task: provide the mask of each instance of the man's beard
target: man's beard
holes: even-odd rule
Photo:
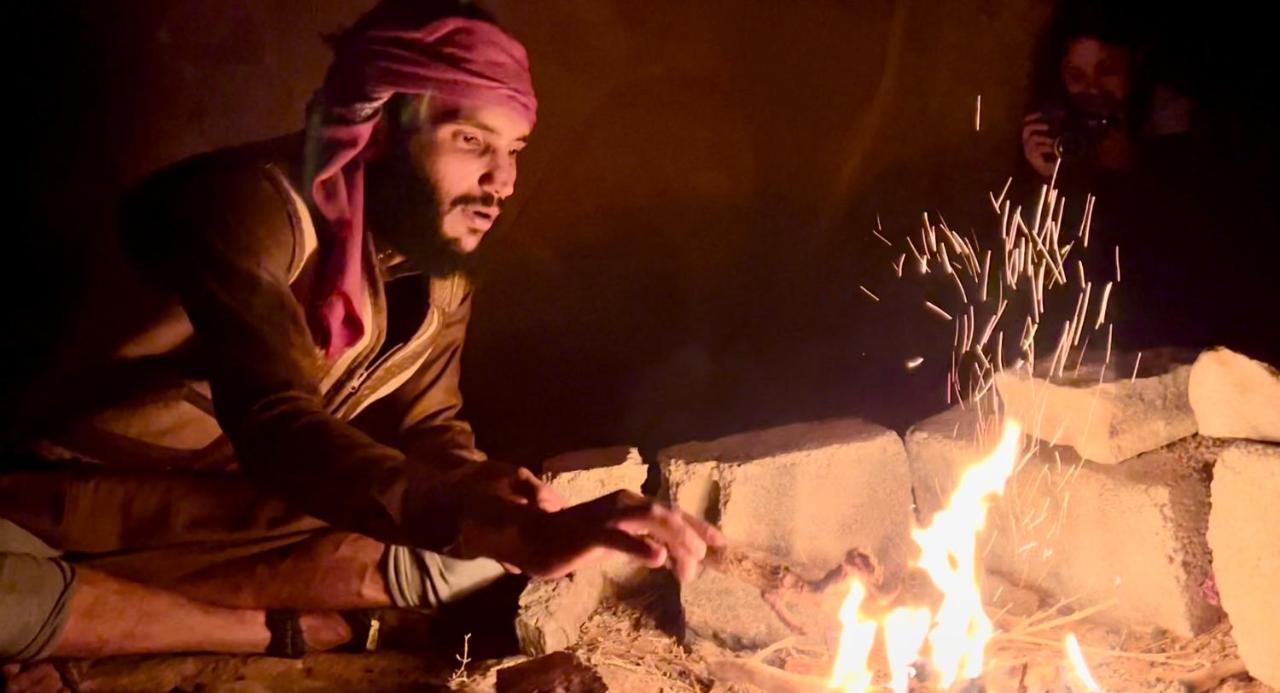
[[[402,147],[394,147],[389,156],[369,164],[366,170],[365,201],[365,214],[368,226],[379,239],[389,244],[416,269],[433,276],[443,276],[457,272],[473,274],[476,262],[472,256],[458,249],[452,240],[445,237],[441,228],[445,207],[440,200],[436,187],[417,173]]]

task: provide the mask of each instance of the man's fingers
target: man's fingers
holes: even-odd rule
[[[722,547],[727,544],[727,540],[721,532],[714,526],[702,520],[682,511],[679,511],[684,520],[699,536],[708,546],[717,547]]]
[[[621,512],[612,524],[616,528],[632,535],[645,536],[665,546],[677,578],[684,582],[696,576],[698,565],[706,556],[707,543],[685,518],[683,513],[656,503],[649,503],[647,507],[629,508]]]
[[[1043,121],[1045,116],[1040,112],[1035,112],[1027,115],[1024,119],[1024,123],[1030,123],[1034,121]]]
[[[651,568],[659,568],[665,565],[669,557],[667,548],[661,544],[642,536],[635,536],[624,531],[613,529],[604,529],[596,540],[598,545],[603,546],[631,557]]]

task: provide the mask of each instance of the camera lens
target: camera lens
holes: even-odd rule
[[[1086,151],[1087,147],[1087,143],[1084,138],[1077,134],[1073,133],[1064,133],[1056,138],[1054,142],[1054,150],[1056,155],[1063,160],[1069,160],[1081,157]]]

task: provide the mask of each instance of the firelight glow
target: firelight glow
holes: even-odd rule
[[[1002,494],[1006,482],[1013,472],[1021,451],[1022,429],[1018,421],[1006,420],[999,444],[989,456],[965,471],[945,508],[933,516],[927,527],[914,529],[912,536],[922,551],[918,564],[944,595],[936,613],[923,608],[895,608],[879,622],[867,618],[860,609],[867,594],[866,587],[856,579],[851,582],[850,591],[840,611],[842,631],[829,686],[846,691],[865,691],[871,680],[868,659],[878,631],[883,631],[893,691],[907,691],[909,666],[921,658],[926,639],[929,646],[929,661],[940,688],[948,688],[961,677],[972,679],[982,675],[985,649],[994,629],[982,605],[975,555],[978,534],[983,528],[991,498]]]

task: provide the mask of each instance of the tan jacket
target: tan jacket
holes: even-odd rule
[[[334,363],[326,362],[311,336],[304,314],[318,262],[316,229],[300,191],[300,139],[290,138],[195,157],[153,176],[126,201],[121,238],[126,257],[154,294],[138,304],[156,307],[91,369],[71,400],[59,402],[59,413],[33,446],[41,455],[101,463],[115,468],[224,470],[237,465],[271,495],[328,523],[392,542],[439,549],[455,538],[456,506],[440,476],[480,458],[470,426],[460,420],[459,363],[470,306],[470,290],[464,276],[397,278],[422,297],[391,308],[407,339],[388,345],[387,270],[370,239],[365,250],[369,323],[363,341]]]

